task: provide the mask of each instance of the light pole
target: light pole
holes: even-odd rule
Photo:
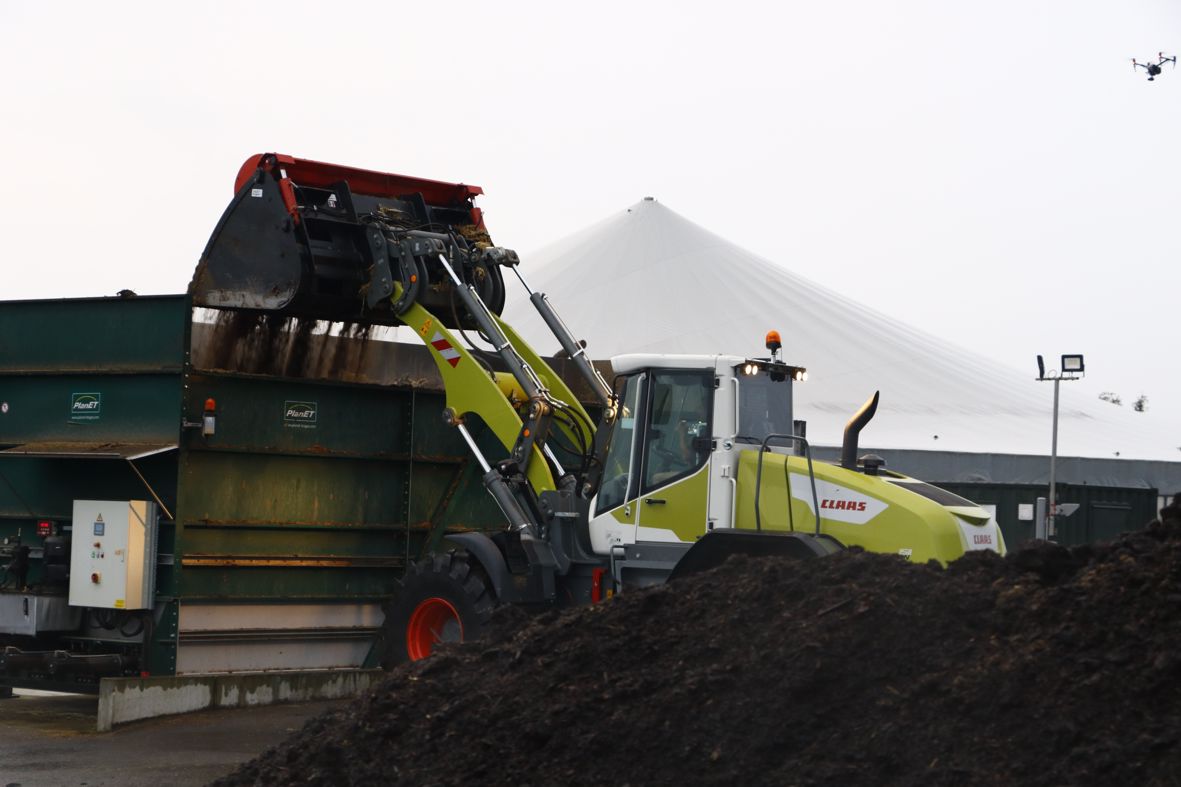
[[[1058,431],[1059,383],[1064,380],[1074,380],[1085,374],[1084,357],[1080,354],[1061,355],[1060,370],[1051,370],[1050,376],[1046,375],[1043,356],[1038,355],[1037,360],[1039,371],[1038,381],[1053,381],[1054,387],[1052,433],[1052,446],[1050,462],[1049,489],[1045,528],[1047,541],[1055,535],[1055,517],[1057,512],[1056,497],[1056,462]]]

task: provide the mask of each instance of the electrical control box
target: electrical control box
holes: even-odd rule
[[[110,609],[149,609],[153,606],[156,553],[157,505],[149,501],[110,501],[74,500],[69,588],[69,605]]]

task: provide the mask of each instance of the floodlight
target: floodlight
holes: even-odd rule
[[[1038,355],[1037,360],[1039,375],[1037,379],[1041,381],[1052,381],[1054,385],[1053,414],[1049,478],[1049,494],[1043,531],[1042,523],[1038,522],[1038,537],[1053,538],[1055,534],[1054,520],[1058,516],[1067,516],[1071,513],[1065,510],[1065,504],[1058,506],[1056,498],[1056,467],[1058,438],[1059,382],[1077,380],[1085,371],[1084,358],[1082,354],[1063,354],[1060,358],[1060,369],[1047,378],[1045,374],[1044,356]]]

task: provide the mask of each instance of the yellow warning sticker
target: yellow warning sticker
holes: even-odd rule
[[[433,320],[428,318],[420,329],[420,334],[426,336],[429,332],[433,324]]]
[[[120,609],[125,607],[125,599],[116,599],[114,602],[114,607]]]

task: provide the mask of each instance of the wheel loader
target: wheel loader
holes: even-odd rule
[[[384,665],[427,657],[438,642],[477,637],[497,603],[544,607],[600,602],[618,592],[665,582],[718,565],[733,553],[814,558],[852,547],[945,564],[974,549],[1005,550],[999,528],[986,510],[947,491],[886,469],[880,457],[857,457],[857,435],[875,413],[876,392],[847,425],[839,464],[814,462],[802,425],[792,419],[792,386],[807,379],[806,369],[783,361],[778,333],[767,335],[768,356],[630,354],[612,358],[609,383],[542,292],[529,292],[516,252],[493,244],[476,203],[479,187],[373,172],[270,153],[250,157],[238,173],[234,197],[209,240],[190,287],[195,305],[408,327],[428,347],[446,386],[446,407],[439,427],[458,429],[481,468],[483,484],[507,522],[501,533],[451,533],[444,549],[411,564],[384,612]],[[594,398],[584,407],[564,380],[501,316],[509,278],[517,279]]]

